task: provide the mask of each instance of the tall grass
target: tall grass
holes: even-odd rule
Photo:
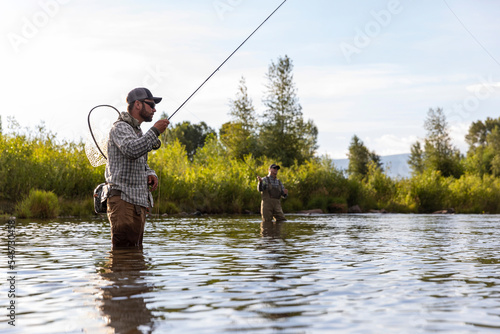
[[[0,193],[0,200],[16,201],[28,195],[31,189],[51,191],[58,195],[68,198],[84,198],[92,193],[93,188],[103,180],[104,166],[93,168],[89,163],[86,157],[83,144],[65,143],[60,144],[55,142],[52,136],[42,133],[34,137],[29,137],[24,135],[12,136],[0,135]]]

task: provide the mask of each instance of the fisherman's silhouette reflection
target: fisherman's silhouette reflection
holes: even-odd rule
[[[262,222],[261,225],[261,237],[278,238],[282,238],[282,227],[284,223],[285,222]]]
[[[102,302],[100,309],[102,313],[108,320],[108,326],[113,328],[115,333],[149,333],[153,332],[153,314],[147,307],[143,294],[152,290],[152,285],[147,283],[145,279],[145,271],[147,267],[144,255],[142,249],[134,248],[116,248],[111,251],[107,262],[99,269],[102,279],[108,281],[106,285],[101,287],[102,293]]]

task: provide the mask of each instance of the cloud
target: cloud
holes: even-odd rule
[[[393,134],[385,134],[381,136],[373,138],[366,138],[366,142],[365,144],[370,150],[374,150],[378,155],[382,156],[398,154],[406,153],[410,152],[411,146],[418,140],[417,136],[412,135],[406,136],[397,136]]]
[[[468,85],[464,88],[469,92],[475,95],[479,98],[488,98],[492,95],[498,95],[500,92],[500,82],[496,81],[493,81],[493,77],[491,75],[487,78],[478,78],[479,83]]]
[[[471,124],[467,122],[463,122],[461,123],[456,123],[452,124],[449,128],[449,133],[452,140],[453,145],[459,149],[461,153],[465,155],[469,149],[469,145],[467,144],[465,140],[465,136],[468,134],[469,130]]]

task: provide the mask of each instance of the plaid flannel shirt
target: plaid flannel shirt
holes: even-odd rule
[[[257,186],[258,191],[262,192],[268,189],[268,184],[271,184],[272,187],[281,189],[281,194],[284,199],[288,196],[284,194],[284,190],[285,188],[281,181],[277,178],[276,178],[269,175],[265,177],[262,179],[267,181],[265,182],[259,182]]]
[[[158,146],[160,141],[158,137],[158,132],[153,126],[143,135],[142,131],[137,120],[133,119],[128,113],[122,113],[118,121],[115,122],[110,132],[108,143],[108,160],[106,166],[105,175],[106,181],[111,187],[111,189],[116,189],[121,191],[121,198],[125,201],[135,205],[146,207],[153,207],[153,199],[148,187],[147,180],[149,175],[154,175],[156,178],[156,173],[148,166],[147,162],[148,152],[152,150],[154,146]]]

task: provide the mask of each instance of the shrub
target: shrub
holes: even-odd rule
[[[457,213],[482,213],[486,212],[493,213],[498,213],[500,208],[499,206],[500,200],[499,183],[499,179],[487,174],[482,176],[477,175],[465,174],[460,177],[460,179],[455,179],[450,185],[450,200]]]
[[[59,208],[60,206],[59,214],[65,216],[73,216],[77,217],[86,216],[96,215],[94,211],[94,199],[90,194],[87,198],[83,199],[77,198],[79,199],[59,199]]]
[[[447,200],[448,191],[447,186],[449,178],[442,177],[440,171],[427,171],[414,177],[410,181],[410,187],[407,199],[416,203],[419,213],[429,213],[443,209],[450,203]]]
[[[152,210],[152,213],[159,214],[176,214],[181,212],[181,211],[177,206],[176,204],[170,201],[166,200],[167,201],[155,202],[155,206]]]
[[[285,200],[282,201],[282,208],[285,213],[295,212],[303,210],[302,200],[301,202],[298,198],[295,198],[291,196]],[[260,213],[260,204],[258,207]]]
[[[394,181],[372,162],[368,165],[368,173],[364,179],[365,192],[367,197],[369,197],[371,203],[374,203],[376,209],[382,209],[386,208],[390,205],[395,193],[396,188]]]
[[[20,202],[16,208],[17,214],[20,218],[39,218],[43,219],[50,218],[54,218],[58,216],[60,210],[57,196],[53,192],[49,192],[41,190],[34,190],[30,190],[29,195],[21,202]]]

